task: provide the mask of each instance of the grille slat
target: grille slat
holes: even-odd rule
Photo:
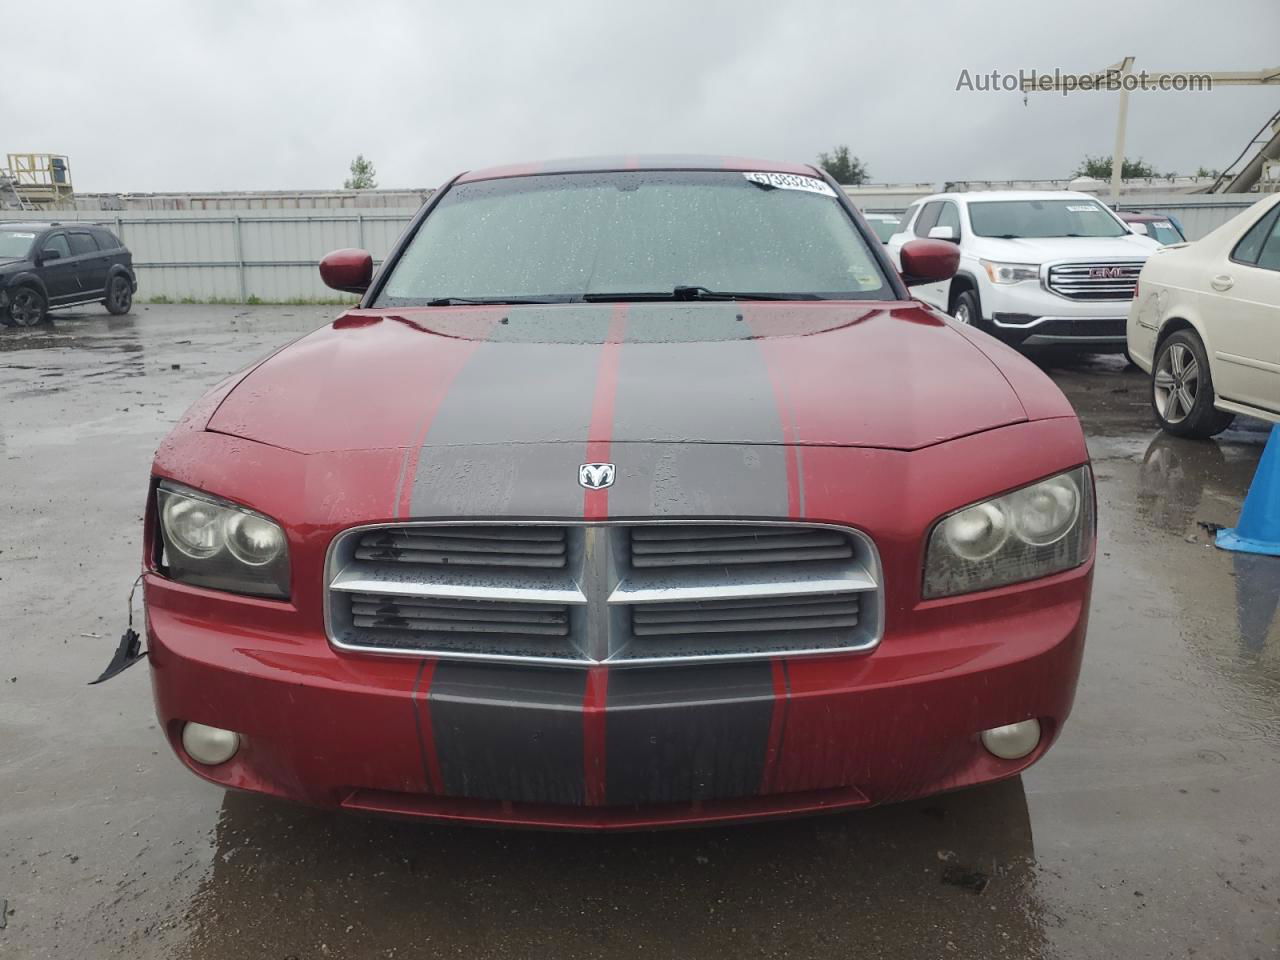
[[[423,632],[489,634],[508,636],[567,636],[569,629],[569,611],[564,605],[476,601],[437,601],[391,595],[350,594],[350,609],[353,627],[372,629],[414,630]]]
[[[1132,299],[1134,289],[1143,265],[1143,261],[1103,261],[1052,265],[1049,269],[1046,283],[1050,290],[1066,298],[1077,300],[1121,300]]]
[[[820,528],[756,528],[726,525],[718,527],[705,526],[637,528],[631,534],[631,565],[637,568],[755,564],[780,564],[839,559],[853,556],[853,546],[841,532]]]
[[[487,527],[448,526],[436,529],[392,528],[367,532],[361,536],[353,556],[360,560],[438,566],[458,565],[475,567],[561,569],[567,564],[565,532],[563,528],[503,526]]]
[[[698,604],[654,604],[632,608],[633,632],[637,637],[656,636],[695,636],[703,634],[740,633],[758,633],[855,627],[858,623],[859,603],[857,595],[827,595],[818,597],[780,598],[767,603],[734,601],[720,601]]]

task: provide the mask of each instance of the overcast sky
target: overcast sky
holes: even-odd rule
[[[1130,53],[1149,70],[1251,70],[1280,65],[1280,3],[1275,0],[1078,0],[1070,5],[1027,2],[907,3],[661,0],[621,3],[539,0],[500,11],[496,4],[393,0],[114,0],[57,0],[44,28],[24,27],[6,40],[0,99],[0,152],[55,152],[70,155],[76,189],[82,192],[338,188],[357,151],[374,161],[382,187],[434,186],[459,170],[505,162],[597,153],[702,152],[806,160],[838,143],[847,143],[878,181],[1066,177],[1084,153],[1110,154],[1115,131],[1116,93],[1038,94],[956,92],[960,72],[1099,69]],[[1164,171],[1226,166],[1280,103],[1280,85],[1196,93],[1135,93],[1131,99],[1128,151]]]

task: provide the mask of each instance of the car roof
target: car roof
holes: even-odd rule
[[[979,201],[1012,201],[1077,199],[1101,202],[1095,195],[1076,191],[1058,190],[1046,191],[994,190],[992,191],[972,191],[934,194],[912,202],[927,202],[944,199],[972,202]]]
[[[1149,222],[1168,221],[1170,216],[1162,214],[1155,214],[1139,212],[1117,211],[1119,217],[1127,222]]]
[[[760,171],[788,173],[807,176],[822,176],[811,164],[772,161],[734,156],[656,154],[652,155],[622,155],[570,158],[492,167],[465,172],[457,178],[457,182],[465,182],[535,175],[615,171],[670,170],[741,171]]]
[[[0,221],[0,230],[14,230],[26,232],[41,232],[53,229],[88,229],[104,231],[110,229],[107,225],[93,222],[71,221],[61,222],[57,221],[33,222],[9,221]]]

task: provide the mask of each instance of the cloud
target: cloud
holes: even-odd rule
[[[1115,94],[1033,95],[955,91],[960,71],[1093,70],[1133,53],[1147,69],[1256,69],[1275,65],[1280,9],[1273,0],[1240,1],[1210,18],[1194,0],[1147,3],[1081,2],[1070,7],[1005,2],[967,5],[654,1],[632,5],[551,0],[520,6],[324,0],[267,3],[62,0],[49,42],[6,44],[5,83],[0,88],[0,152],[49,151],[69,154],[77,188],[86,192],[337,188],[357,151],[374,160],[382,186],[430,186],[463,169],[507,161],[594,153],[709,152],[809,160],[820,150],[847,142],[879,181],[1065,176],[1085,153],[1110,153],[1117,109]],[[1280,102],[1280,87],[1219,89],[1210,93],[1145,93],[1132,96],[1128,154],[1143,156],[1162,171],[1226,165]]]

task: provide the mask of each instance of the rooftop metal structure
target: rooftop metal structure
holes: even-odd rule
[[[69,160],[65,155],[38,153],[9,153],[7,157],[7,164],[0,172],[0,205],[13,206],[23,210],[57,209],[70,208],[75,200]]]

